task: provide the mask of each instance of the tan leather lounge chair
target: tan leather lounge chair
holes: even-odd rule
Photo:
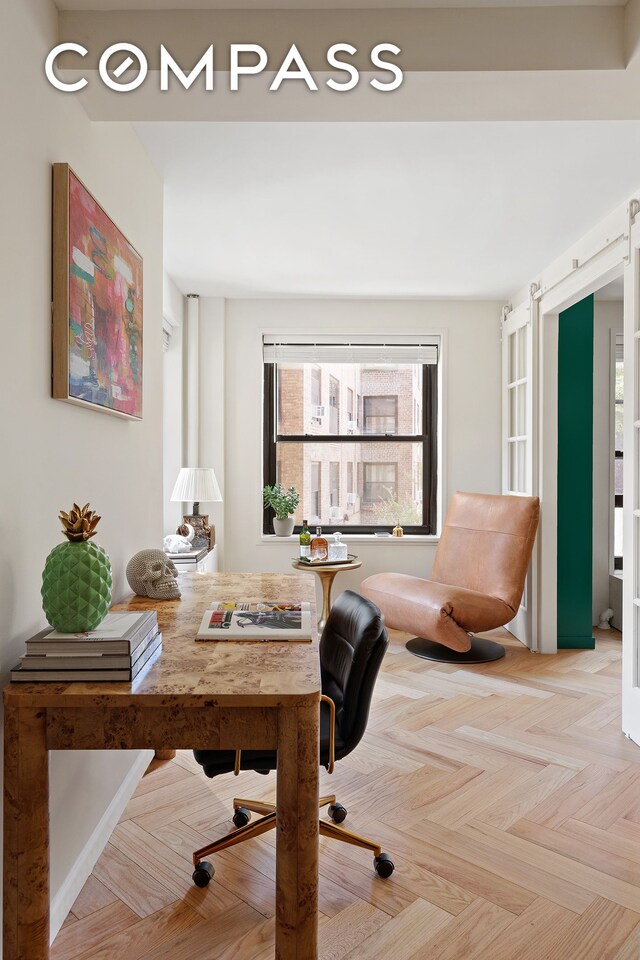
[[[407,643],[407,648],[415,655],[438,661],[475,663],[498,659],[506,653],[500,644],[472,635],[505,625],[515,617],[520,605],[539,520],[539,500],[535,497],[505,496],[457,492],[452,499],[446,518],[429,580],[398,573],[385,573],[371,576],[362,583],[361,592],[382,610],[387,626],[418,635]]]

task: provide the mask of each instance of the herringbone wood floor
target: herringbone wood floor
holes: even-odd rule
[[[394,632],[378,686],[367,733],[358,750],[321,781],[324,792],[335,792],[350,810],[345,826],[378,838],[397,864],[390,880],[376,878],[369,853],[327,840],[321,840],[320,940],[324,960],[638,960],[640,924],[640,750],[620,733],[620,635],[599,640],[596,651],[563,652],[556,657],[537,657],[507,638],[507,658],[493,664],[463,668],[419,661],[404,650],[404,636]],[[216,877],[206,891],[192,887],[190,852],[230,828],[230,802],[233,795],[273,798],[274,778],[250,774],[208,781],[186,751],[173,762],[151,765],[55,942],[54,960],[270,960],[273,956],[274,834],[246,843],[215,857]]]

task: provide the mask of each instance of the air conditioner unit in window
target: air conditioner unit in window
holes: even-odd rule
[[[323,405],[315,405],[311,407],[312,413],[312,417],[317,418],[324,418],[326,415],[326,407]]]
[[[340,506],[330,506],[330,519],[341,519],[343,515],[343,512]]]
[[[347,420],[347,429],[351,431],[355,431],[357,428],[357,421],[355,420]]]
[[[357,493],[353,492],[349,493],[347,493],[347,498],[346,496],[347,504],[348,505],[353,505],[356,503],[357,499]]]

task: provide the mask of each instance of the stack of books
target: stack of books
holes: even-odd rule
[[[159,631],[156,610],[144,612],[110,613],[96,629],[85,633],[62,633],[54,630],[28,640],[26,654],[11,672],[11,681],[132,681],[151,660],[161,647],[162,635]]]
[[[206,557],[210,549],[207,546],[194,550],[178,553],[167,553],[167,555],[173,562],[177,561],[182,564],[196,566],[200,561]]]

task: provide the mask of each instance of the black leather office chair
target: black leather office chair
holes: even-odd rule
[[[351,591],[344,591],[334,603],[320,641],[322,689],[320,724],[320,764],[332,773],[334,761],[343,759],[357,746],[365,732],[375,683],[388,643],[388,638],[381,612],[374,603]],[[235,831],[193,853],[194,883],[202,888],[213,878],[214,866],[204,858],[224,849],[274,828],[276,824],[276,805],[237,798],[233,802]],[[277,755],[275,751],[197,750],[193,755],[208,777],[248,769],[265,774],[276,769]],[[332,795],[319,798],[320,807],[327,806],[331,822],[320,820],[320,834],[371,850],[374,854],[374,868],[380,877],[389,877],[395,868],[392,859],[373,841],[336,826],[347,817],[347,809]],[[254,823],[250,823],[251,811],[264,815]]]

